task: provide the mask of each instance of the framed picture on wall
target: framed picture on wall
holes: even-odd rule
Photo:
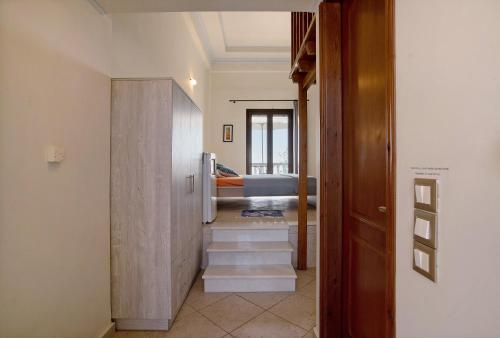
[[[233,142],[233,125],[228,124],[224,124],[223,127],[223,142]]]

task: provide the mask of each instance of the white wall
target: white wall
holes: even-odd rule
[[[31,1],[1,0],[0,5],[0,275],[0,337],[98,337],[110,324],[109,233],[109,101],[110,83],[108,72],[110,59],[108,52],[111,35],[111,24],[107,18],[98,14],[86,1],[74,0],[68,1],[42,0]],[[67,158],[58,165],[49,165],[44,160],[44,147],[52,143],[65,147]]]
[[[402,338],[423,337],[476,337],[487,338],[500,336],[500,263],[500,221],[498,215],[500,199],[500,55],[500,2],[495,0],[480,0],[476,1],[454,0],[428,1],[396,0],[396,92],[397,158],[396,300],[397,336]],[[413,271],[411,266],[412,258],[412,166],[429,166],[448,167],[449,171],[441,179],[440,235],[438,253],[438,283],[434,284]]]
[[[210,112],[205,118],[205,150],[218,154],[218,162],[223,163],[242,174],[246,174],[246,109],[293,109],[293,102],[244,102],[230,103],[229,99],[297,99],[298,93],[297,85],[288,78],[288,71],[260,71],[251,66],[247,66],[248,72],[241,69],[235,71],[227,70],[216,70],[211,73],[211,107]],[[309,174],[315,175],[316,144],[314,138],[315,131],[313,130],[316,120],[317,105],[315,99],[310,103],[309,126],[309,154]],[[234,141],[230,143],[222,142],[222,128],[223,124],[234,124]]]
[[[141,14],[115,14],[111,16],[113,29],[112,53],[113,62],[112,67],[112,77],[116,78],[133,77],[173,77],[205,114],[209,109],[209,74],[210,66],[188,13],[143,13]],[[198,84],[194,87],[189,84],[189,77],[196,79]]]

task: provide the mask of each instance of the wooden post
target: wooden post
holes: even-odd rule
[[[297,262],[297,268],[300,270],[307,270],[307,199],[308,195],[307,182],[307,123],[307,88],[304,87],[304,77],[302,77],[298,82],[298,99],[299,117],[298,121],[299,127],[299,165],[298,194],[299,198],[298,205],[298,239]]]
[[[327,337],[335,338],[342,337],[342,201],[342,186],[343,182],[342,159],[342,138],[342,95],[341,32],[341,5],[337,3],[331,3],[321,2],[319,9],[319,60],[320,120],[320,192],[319,198],[320,220],[320,309],[319,331],[322,338]]]

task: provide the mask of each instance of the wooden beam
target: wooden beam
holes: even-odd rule
[[[320,126],[320,190],[319,194],[320,212],[320,278],[319,293],[320,311],[319,329],[321,338],[342,338],[342,201],[342,181],[343,177],[342,162],[342,89],[341,36],[341,5],[337,3],[329,3],[321,2],[319,9],[319,52]]]
[[[307,41],[305,45],[306,53],[307,55],[311,56],[315,56],[316,54],[316,42],[314,41]]]
[[[307,90],[304,86],[304,78],[302,77],[298,84],[298,104],[299,112],[298,116],[299,132],[299,168],[298,191],[299,200],[298,205],[298,239],[297,262],[297,268],[300,270],[307,270],[307,199],[308,195],[307,182],[307,144]]]
[[[302,59],[298,61],[298,68],[300,72],[307,72],[311,70],[315,65],[314,61],[303,59]]]
[[[314,66],[304,77],[303,82],[303,86],[307,91],[311,85],[316,83],[316,65],[314,65]]]

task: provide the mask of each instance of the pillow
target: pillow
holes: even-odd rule
[[[219,164],[219,162],[216,166],[218,171],[220,175],[228,177],[236,177],[240,175],[233,170],[229,168],[228,168],[222,164]]]

